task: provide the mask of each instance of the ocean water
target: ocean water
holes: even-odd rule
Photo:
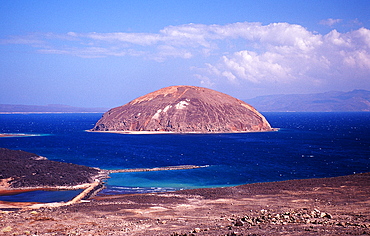
[[[234,134],[162,134],[138,135],[84,132],[92,127],[102,114],[97,113],[67,114],[0,114],[0,133],[22,133],[30,136],[0,138],[0,147],[32,152],[52,160],[67,162],[106,169],[147,168],[180,165],[198,165],[207,167],[196,169],[112,174],[106,183],[107,188],[101,194],[156,192],[190,188],[230,186],[259,182],[278,181],[292,179],[330,177],[370,171],[370,112],[346,113],[263,113],[273,128],[281,128],[276,132],[269,132]]]

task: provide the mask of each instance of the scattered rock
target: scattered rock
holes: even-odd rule
[[[332,215],[328,213],[322,212],[321,211],[320,217],[322,218],[326,218],[331,219],[332,217]]]
[[[345,227],[346,225],[346,223],[344,222],[338,222],[337,225],[340,226]]]
[[[243,226],[244,224],[241,220],[237,220],[234,225],[237,226]]]
[[[0,231],[4,233],[11,232],[12,231],[12,227],[11,226],[7,226],[5,227]]]
[[[235,221],[234,226],[243,226],[246,224],[249,226],[254,226],[262,224],[270,224],[274,225],[278,224],[285,225],[294,223],[317,224],[326,224],[333,218],[331,214],[324,212],[320,212],[319,210],[315,209],[311,211],[307,209],[300,210],[294,211],[279,213],[281,214],[276,214],[269,212],[266,210],[261,210],[257,216],[250,216],[246,215],[236,220],[232,219],[228,219]],[[312,214],[307,214],[310,212]]]
[[[193,231],[193,233],[197,233],[201,232],[201,229],[199,228],[195,228]]]

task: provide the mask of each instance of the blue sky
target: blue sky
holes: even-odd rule
[[[113,107],[121,105],[149,92],[171,85],[190,85],[207,87],[243,99],[272,94],[311,93],[337,90],[370,89],[370,0],[306,1],[290,0],[274,1],[220,0],[206,1],[85,1],[1,0],[0,17],[0,104],[26,104],[33,105],[62,104],[84,107]]]

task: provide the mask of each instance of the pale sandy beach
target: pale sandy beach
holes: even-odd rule
[[[29,136],[31,135],[23,134],[12,134],[0,133],[0,138],[5,137],[22,137]]]
[[[213,132],[209,133],[199,132],[185,132],[181,133],[168,131],[97,131],[85,130],[86,132],[105,133],[127,134],[225,134],[225,132]],[[270,131],[241,131],[231,132],[234,133],[245,133],[264,132],[270,132],[277,131],[280,129],[278,128],[272,128],[272,130]]]

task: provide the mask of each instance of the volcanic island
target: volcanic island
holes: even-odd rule
[[[114,108],[106,112],[91,131],[129,133],[224,133],[274,131],[263,115],[250,105],[240,100],[226,94],[206,88],[193,86],[170,86],[156,91],[140,97],[122,106]]]

